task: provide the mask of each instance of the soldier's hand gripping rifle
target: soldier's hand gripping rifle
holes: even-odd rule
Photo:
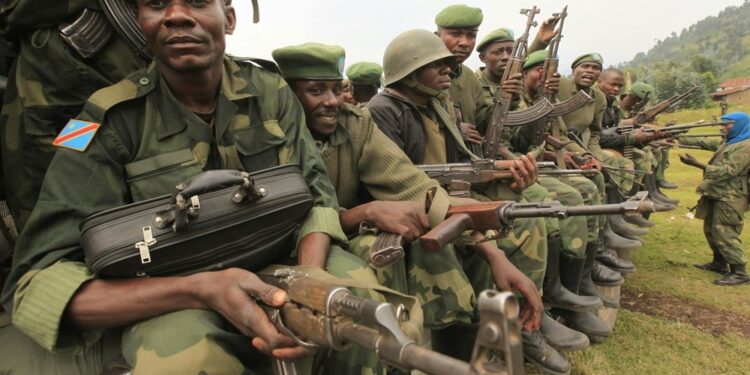
[[[422,347],[406,335],[399,325],[408,312],[404,306],[395,307],[389,303],[375,301],[352,295],[345,287],[313,277],[297,269],[276,267],[258,274],[263,281],[285,290],[290,300],[279,309],[266,308],[270,318],[281,332],[289,336],[300,345],[311,350],[324,349],[345,350],[353,344],[375,352],[384,363],[405,371],[417,370],[436,375],[522,375],[524,370],[517,302],[510,292],[485,291],[480,294],[478,304],[480,319],[478,337],[475,343],[471,363],[467,363]],[[294,374],[294,367],[276,358],[273,371],[278,375]]]
[[[511,77],[520,73],[527,51],[530,28],[538,24],[534,20],[535,15],[541,11],[535,5],[531,9],[521,9],[520,13],[527,16],[524,32],[519,38],[514,41],[513,49],[504,70],[503,75],[494,96],[494,104],[490,121],[484,140],[483,155],[485,159],[493,160],[497,158],[498,154],[504,159],[511,160],[515,158],[507,148],[500,146],[504,126],[519,126],[537,120],[547,115],[553,108],[552,104],[547,100],[537,102],[534,106],[522,111],[509,112],[513,98],[512,94],[502,89],[503,84]]]
[[[576,216],[620,214],[631,215],[646,213],[655,211],[653,203],[645,200],[648,193],[644,191],[638,193],[623,203],[585,206],[563,206],[557,201],[533,203],[518,203],[511,201],[482,202],[476,204],[457,206],[451,206],[448,211],[447,219],[420,238],[421,244],[426,251],[438,251],[446,244],[454,240],[466,230],[496,230],[501,232],[512,227],[513,220],[520,218],[553,217],[561,219],[570,216]]]
[[[658,103],[647,110],[637,112],[632,118],[633,125],[638,125],[654,121],[655,117],[659,114],[689,97],[689,96],[701,86],[695,85],[681,94],[676,94],[670,98]]]

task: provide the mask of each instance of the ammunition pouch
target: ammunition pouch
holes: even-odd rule
[[[94,214],[85,219],[81,226],[81,242],[89,269],[96,275],[103,278],[131,278],[137,276],[159,276],[180,275],[236,267],[256,271],[271,263],[287,258],[293,250],[298,229],[313,205],[313,198],[297,166],[285,165],[248,174],[233,170],[218,170],[201,173],[178,185],[172,195],[159,197]]]

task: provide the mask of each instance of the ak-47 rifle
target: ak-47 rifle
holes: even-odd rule
[[[697,122],[663,127],[662,128],[658,128],[642,127],[643,131],[649,133],[657,133],[664,138],[670,138],[681,135],[687,133],[691,129],[705,127],[721,126],[731,123],[728,121],[723,121],[711,122],[707,123],[702,120]]]
[[[493,160],[482,159],[469,162],[461,163],[438,164],[428,165],[416,165],[417,169],[425,172],[427,176],[438,181],[442,187],[448,191],[451,196],[464,197],[468,197],[472,186],[478,184],[485,184],[497,180],[513,180],[512,175],[508,169],[499,168]],[[565,170],[560,169],[552,162],[537,162],[540,176],[585,175],[591,175],[593,172],[581,169]]]
[[[511,201],[482,202],[475,204],[456,206],[451,206],[448,211],[446,220],[441,223],[420,238],[421,246],[428,251],[438,251],[445,245],[454,240],[466,230],[497,230],[501,231],[506,230],[512,226],[512,221],[519,218],[552,217],[561,219],[571,216],[578,216],[618,214],[632,215],[651,212],[655,211],[653,203],[645,200],[649,192],[641,191],[623,203],[585,206],[563,206],[558,201],[531,203],[518,203]]]
[[[676,94],[670,98],[658,103],[647,110],[638,112],[632,117],[633,126],[651,122],[655,119],[656,116],[671,107],[686,99],[701,86],[695,85],[681,94]]]
[[[523,34],[514,42],[513,48],[494,96],[494,104],[490,121],[484,140],[483,154],[485,159],[492,160],[497,159],[498,153],[505,159],[513,159],[512,153],[504,147],[500,146],[503,128],[506,126],[526,124],[546,116],[554,108],[548,100],[538,102],[527,110],[510,112],[510,106],[513,98],[511,94],[502,90],[502,85],[511,77],[521,72],[522,67],[527,51],[530,28],[538,24],[534,20],[535,15],[541,11],[535,5],[530,9],[521,9],[520,14],[525,15],[527,19]],[[513,121],[509,121],[512,112],[516,117]]]
[[[554,104],[554,110],[549,113],[545,122],[537,122],[535,132],[535,145],[540,145],[544,142],[545,127],[551,127],[553,131],[553,135],[559,138],[559,134],[557,134],[557,127],[553,126],[558,117],[574,111],[589,102],[592,98],[585,92],[581,90],[575,95],[568,99],[562,102],[556,102],[555,93],[549,92],[545,93],[545,84],[557,74],[559,62],[558,55],[559,47],[563,34],[564,21],[567,16],[567,7],[566,5],[560,13],[554,13],[553,16],[559,18],[559,23],[555,36],[549,43],[547,56],[544,61],[541,77],[537,85],[536,92],[536,98],[545,98]],[[560,165],[562,160],[558,160],[558,164],[561,168],[565,165]],[[561,159],[561,155],[557,158]]]
[[[345,350],[353,344],[375,352],[384,363],[405,371],[417,370],[436,375],[522,375],[524,371],[518,316],[518,303],[511,292],[484,291],[479,295],[478,309],[480,314],[479,333],[475,343],[471,364],[422,347],[402,331],[399,323],[408,313],[404,307],[354,296],[345,287],[317,279],[298,269],[280,267],[268,272],[262,272],[258,275],[264,282],[283,289],[290,299],[279,309],[265,307],[271,320],[281,332],[292,338],[299,345],[312,350],[322,349]],[[279,375],[296,374],[293,364],[276,359],[274,363],[274,374]]]

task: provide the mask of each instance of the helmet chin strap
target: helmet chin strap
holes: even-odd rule
[[[441,91],[439,90],[433,89],[429,87],[418,82],[416,72],[412,72],[406,77],[401,80],[402,83],[407,86],[412,88],[418,92],[425,95],[432,97],[436,97],[440,95]]]

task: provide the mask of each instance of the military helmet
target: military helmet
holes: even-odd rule
[[[446,58],[455,58],[453,54],[449,51],[441,39],[432,32],[426,30],[414,29],[402,33],[392,40],[385,50],[383,59],[384,79],[385,86],[388,86],[404,78],[421,67],[436,61]]]

